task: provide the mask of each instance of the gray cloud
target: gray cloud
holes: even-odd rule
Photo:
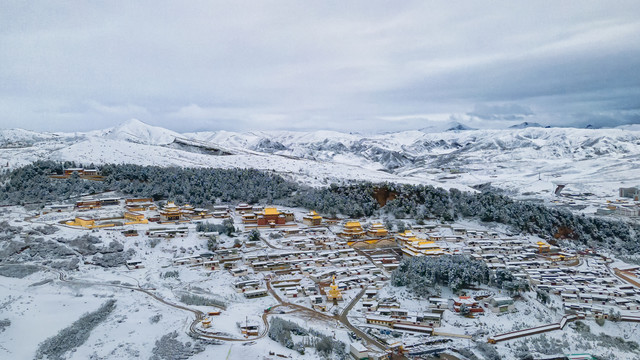
[[[391,6],[388,2],[358,1],[345,3],[248,1],[179,3],[161,1],[89,3],[22,2],[9,0],[0,4],[0,127],[23,127],[42,130],[86,130],[110,126],[133,117],[180,131],[211,129],[245,130],[258,129],[309,129],[326,128],[350,131],[380,131],[419,128],[453,118],[472,121],[474,127],[505,126],[523,118],[545,124],[580,125],[609,117],[613,123],[638,122],[640,85],[640,3],[590,1],[517,3],[506,1],[488,5],[470,1],[460,3],[407,1]]]
[[[529,107],[516,104],[490,105],[483,104],[476,104],[474,110],[466,114],[468,115],[477,117],[481,119],[492,120],[506,120],[510,121],[523,119],[534,114]]]

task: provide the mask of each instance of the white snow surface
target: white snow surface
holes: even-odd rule
[[[292,131],[254,131],[242,133],[225,131],[212,131],[181,134],[135,120],[130,120],[113,128],[83,133],[40,133],[17,129],[0,130],[0,165],[10,168],[18,167],[40,159],[100,164],[109,163],[131,163],[145,165],[195,167],[248,168],[275,171],[287,177],[316,186],[325,186],[332,182],[341,182],[354,180],[385,181],[453,187],[468,190],[470,186],[486,183],[522,195],[545,197],[550,195],[558,184],[566,185],[565,191],[573,193],[589,192],[601,196],[613,196],[619,187],[640,185],[640,128],[632,125],[610,129],[547,128],[531,127],[517,129],[434,132],[414,131],[368,135],[342,133],[333,131],[298,132]],[[219,149],[230,155],[221,155],[212,150]]]

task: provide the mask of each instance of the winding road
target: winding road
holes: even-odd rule
[[[231,342],[245,342],[260,339],[266,336],[269,330],[269,325],[268,316],[273,312],[265,312],[261,317],[264,326],[262,331],[259,335],[254,337],[240,338],[213,334],[202,331],[197,325],[205,318],[205,313],[199,310],[180,305],[166,300],[152,292],[154,289],[148,289],[137,286],[69,279],[66,273],[60,270],[41,265],[39,265],[41,268],[58,274],[59,280],[63,282],[91,286],[104,286],[125,289],[142,293],[163,304],[180,310],[192,313],[195,317],[189,327],[189,335],[195,338],[208,339]],[[349,302],[340,315],[330,315],[324,314],[303,306],[284,301],[271,286],[270,281],[266,281],[268,292],[277,300],[278,304],[271,307],[271,310],[278,307],[287,307],[292,309],[296,312],[302,312],[313,318],[329,322],[339,322],[365,341],[370,347],[374,347],[384,351],[387,347],[358,328],[350,323],[348,319],[348,313],[362,297],[367,289],[364,288]]]
[[[280,305],[290,307],[302,312],[308,313],[311,317],[322,320],[329,321],[337,321],[343,324],[347,328],[352,331],[366,342],[370,346],[375,347],[383,351],[388,348],[358,328],[350,323],[348,319],[348,313],[362,297],[366,291],[366,287],[361,290],[359,294],[355,296],[345,308],[339,316],[330,316],[302,306],[284,301],[282,299],[272,288],[270,282],[267,282],[267,288],[270,294],[278,301]]]

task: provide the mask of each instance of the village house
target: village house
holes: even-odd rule
[[[511,312],[515,310],[514,300],[510,297],[491,297],[484,300],[485,305],[494,313],[504,313]]]
[[[246,280],[244,281],[240,281],[233,283],[233,286],[237,292],[241,293],[252,290],[255,290],[259,288],[261,284],[259,280]]]
[[[212,214],[213,218],[229,218],[230,216],[230,210],[228,206],[226,205],[214,205]]]
[[[449,299],[431,297],[433,298],[428,299],[429,303],[429,307],[432,311],[437,312],[441,312],[449,308]]]
[[[128,260],[126,263],[126,265],[127,269],[131,270],[136,269],[140,269],[144,268],[142,261],[138,260]]]
[[[257,288],[259,289],[245,291],[243,294],[246,298],[250,299],[267,296],[268,292],[266,288]]]
[[[218,260],[212,260],[210,261],[204,261],[202,264],[203,267],[210,270],[220,270],[221,268],[220,261]]]
[[[63,169],[63,172],[64,176],[70,176],[74,174],[76,174],[80,176],[95,176],[99,175],[99,173],[98,169],[92,168],[94,169],[74,168],[65,168],[67,169]]]
[[[104,198],[96,200],[99,201],[101,206],[115,206],[120,205],[120,199],[118,198]]]
[[[640,188],[638,187],[630,187],[628,188],[619,188],[619,196],[625,198],[631,198],[635,200],[636,201],[638,201],[640,196]]]
[[[228,205],[214,205],[213,207],[213,211],[218,211],[229,212],[230,210]]]
[[[253,321],[249,322],[250,321],[246,321],[244,322],[238,323],[238,327],[240,328],[241,332],[245,337],[254,336],[258,336],[259,334],[259,325],[258,323]]]
[[[84,169],[82,168],[65,168],[67,169],[63,169],[63,173],[65,176],[69,176],[73,174],[83,175],[84,173]]]
[[[87,201],[80,201],[76,202],[76,208],[79,210],[88,210],[100,208],[103,206],[99,200],[89,200]]]
[[[352,355],[354,359],[358,360],[369,359],[369,355],[368,350],[364,345],[358,342],[354,343],[350,343],[350,354]]]
[[[204,208],[193,208],[189,217],[192,220],[199,220],[204,219],[211,218],[214,216],[213,215],[208,209]]]
[[[459,313],[463,307],[466,307],[470,313],[483,313],[484,311],[480,304],[476,300],[469,296],[460,296],[459,298],[455,298],[451,301],[453,304],[453,308],[455,312]]]
[[[365,319],[368,324],[372,324],[386,326],[395,329],[400,329],[409,331],[424,332],[431,332],[434,327],[439,327],[441,324],[442,313],[429,313],[411,312],[403,309],[391,308],[380,308],[372,315],[366,315]]]
[[[147,236],[151,238],[157,237],[158,238],[166,238],[185,237],[188,235],[189,231],[187,227],[180,227],[176,229],[167,229],[163,228],[149,229],[146,233]]]
[[[54,205],[50,205],[46,206],[44,211],[43,212],[43,213],[54,212],[69,212],[73,210],[74,209],[74,205],[68,204],[58,204]]]

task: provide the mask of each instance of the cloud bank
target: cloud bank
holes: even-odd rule
[[[199,2],[143,1],[78,2],[8,1],[0,4],[0,127],[17,127],[53,131],[85,130],[107,127],[133,117],[178,131],[278,129],[331,129],[345,131],[390,131],[423,128],[444,121],[467,121],[474,127],[505,127],[524,120],[558,126],[612,126],[640,122],[640,3],[636,1],[502,2],[432,2],[412,1],[396,3],[373,1],[335,2],[268,1]]]

